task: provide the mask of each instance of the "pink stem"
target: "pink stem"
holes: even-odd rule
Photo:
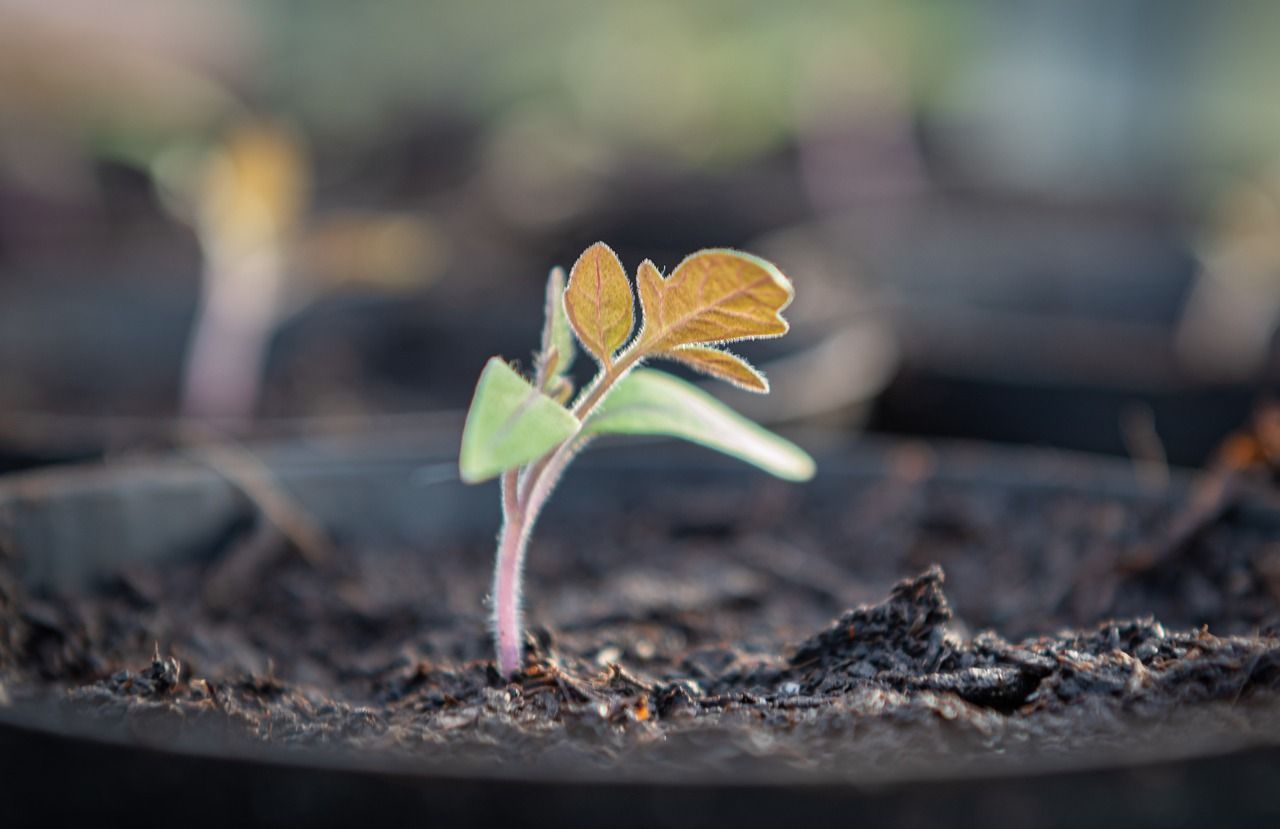
[[[526,514],[522,508],[517,494],[519,471],[512,468],[501,476],[502,505],[504,518],[498,548],[493,588],[493,626],[498,655],[499,670],[503,677],[510,678],[520,667],[522,652],[521,591],[523,560],[529,534]]]
[[[249,420],[256,409],[270,335],[279,315],[283,297],[284,264],[282,248],[274,243],[248,248],[219,241],[213,231],[206,231],[202,237],[205,265],[202,281],[202,293],[184,367],[182,413],[189,417]]]
[[[247,421],[252,418],[259,396],[261,377],[265,360],[268,331],[256,320],[245,320],[202,306],[189,347],[184,371],[182,413],[188,417],[231,419],[238,421]]]
[[[522,485],[518,470],[508,470],[501,479],[504,520],[499,542],[493,589],[493,623],[499,671],[504,678],[512,677],[522,663],[523,629],[521,614],[521,592],[523,563],[531,530],[544,504],[569,462],[587,441],[576,436],[567,440],[542,459],[529,467]],[[574,408],[574,414],[580,421],[584,420],[618,380],[622,378],[644,355],[634,346],[625,352],[602,374]]]
[[[493,611],[494,633],[497,645],[498,669],[503,677],[509,678],[516,673],[522,661],[521,585],[524,554],[527,547],[528,534],[521,516],[508,516],[504,523],[499,544],[493,589],[494,604]]]

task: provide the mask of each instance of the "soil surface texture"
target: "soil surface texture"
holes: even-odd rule
[[[646,769],[662,774],[763,770],[779,774],[872,777],[977,763],[984,769],[1122,755],[1159,756],[1280,734],[1280,532],[1227,507],[1185,532],[1186,499],[1131,497],[1079,488],[982,486],[931,475],[927,456],[903,451],[889,477],[804,488],[760,480],[728,490],[672,486],[583,521],[568,509],[550,516],[534,537],[527,583],[529,634],[525,670],[509,682],[494,671],[484,603],[492,553],[489,537],[440,549],[365,549],[340,543],[332,559],[318,563],[286,547],[264,553],[259,535],[239,535],[209,561],[123,572],[86,593],[33,592],[22,588],[17,558],[0,562],[0,705],[54,698],[60,708],[152,743],[204,739],[365,752],[427,767]]]

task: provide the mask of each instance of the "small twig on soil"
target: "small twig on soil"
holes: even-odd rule
[[[1237,469],[1212,473],[1197,483],[1184,508],[1173,520],[1160,541],[1134,549],[1117,562],[1116,570],[1124,576],[1146,572],[1175,557],[1186,549],[1188,545],[1219,521],[1238,501],[1241,494],[1241,474]]]
[[[322,569],[331,566],[337,557],[336,551],[321,525],[279,485],[270,469],[248,449],[228,438],[211,435],[206,428],[199,435],[185,439],[190,449],[190,454],[235,486],[257,509],[262,519],[249,536],[243,539],[217,563],[208,575],[203,593],[206,601],[216,606],[224,605],[247,588],[291,549],[311,568]]]
[[[263,573],[282,556],[289,544],[283,536],[270,522],[262,521],[248,535],[240,539],[212,565],[205,577],[201,593],[203,601],[211,607],[226,608],[262,577]]]
[[[1175,518],[1161,543],[1140,549],[1121,559],[1118,569],[1127,574],[1148,571],[1184,551],[1188,544],[1219,520],[1240,501],[1246,482],[1262,475],[1273,476],[1280,453],[1280,408],[1269,402],[1256,406],[1250,425],[1229,436],[1219,447],[1207,474],[1197,483],[1184,511]]]
[[[1115,558],[1101,553],[1083,567],[1072,589],[1077,612],[1086,618],[1092,618],[1110,606],[1118,589],[1125,580],[1151,571],[1186,553],[1193,543],[1237,505],[1251,480],[1274,480],[1280,453],[1280,408],[1269,402],[1258,406],[1248,426],[1226,438],[1219,447],[1209,469],[1197,482],[1182,511],[1173,518],[1159,539],[1142,544]],[[1135,457],[1155,451],[1151,446],[1139,447],[1157,439],[1148,413],[1146,420],[1140,414],[1126,419],[1125,439]]]
[[[1120,417],[1121,436],[1126,448],[1134,463],[1137,474],[1141,482],[1156,491],[1163,491],[1169,486],[1170,474],[1166,450],[1156,427],[1154,413],[1148,404],[1136,403],[1125,408]]]
[[[1207,473],[1195,486],[1181,511],[1175,515],[1158,538],[1142,543],[1115,556],[1111,550],[1104,550],[1083,565],[1070,593],[1078,619],[1091,619],[1104,614],[1111,605],[1120,586],[1129,579],[1149,572],[1170,562],[1188,550],[1194,541],[1210,529],[1237,504],[1242,493],[1243,474],[1240,470],[1228,469]]]
[[[335,561],[336,553],[330,540],[320,524],[279,485],[270,469],[252,452],[242,445],[227,438],[202,440],[191,447],[192,455],[233,484],[257,507],[263,518],[278,530],[308,564],[317,568],[325,567]]]

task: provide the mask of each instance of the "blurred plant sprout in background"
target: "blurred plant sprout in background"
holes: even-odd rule
[[[312,189],[308,159],[301,140],[283,125],[248,120],[236,126],[221,143],[197,158],[161,156],[156,178],[170,189],[168,202],[193,225],[204,255],[203,292],[184,372],[183,412],[191,416],[244,419],[254,414],[269,336],[287,311],[328,282],[359,281],[382,286],[399,287],[432,275],[430,265],[442,246],[425,219],[390,215],[355,216],[339,214],[317,228],[310,228],[307,213]]]
[[[253,412],[265,346],[283,299],[287,251],[291,250],[310,192],[307,162],[300,143],[279,126],[248,124],[235,130],[220,149],[210,153],[195,175],[190,198],[194,207],[192,221],[205,258],[203,294],[184,374],[183,411],[189,414],[244,418]]]

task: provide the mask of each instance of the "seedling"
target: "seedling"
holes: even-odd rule
[[[523,637],[520,603],[523,561],[533,524],[570,460],[595,437],[604,434],[666,435],[682,438],[742,459],[786,480],[803,481],[814,475],[814,462],[802,449],[745,418],[696,387],[668,373],[639,367],[646,359],[670,359],[753,392],[768,393],[768,380],[744,359],[718,346],[735,341],[783,336],[789,328],[781,313],[793,299],[792,283],[771,263],[742,252],[724,249],[702,250],[687,257],[665,278],[649,259],[641,263],[636,275],[642,321],[636,332],[635,297],[623,264],[608,246],[599,242],[582,253],[566,279],[562,269],[552,270],[547,284],[545,321],[532,379],[525,378],[500,357],[491,358],[481,374],[464,427],[459,463],[461,478],[470,484],[500,477],[503,514],[492,592],[493,625],[499,672],[510,678],[520,667]],[[598,373],[576,396],[568,371],[576,354],[575,338],[599,365]]]
[[[311,193],[312,169],[302,140],[282,124],[248,118],[235,125],[220,141],[203,150],[179,146],[156,158],[151,170],[167,209],[194,229],[204,257],[200,302],[187,351],[183,380],[182,411],[188,417],[247,422],[257,408],[270,339],[280,324],[317,296],[347,283],[394,290],[431,278],[442,247],[425,219],[406,214],[330,211],[323,217],[313,214]]]

